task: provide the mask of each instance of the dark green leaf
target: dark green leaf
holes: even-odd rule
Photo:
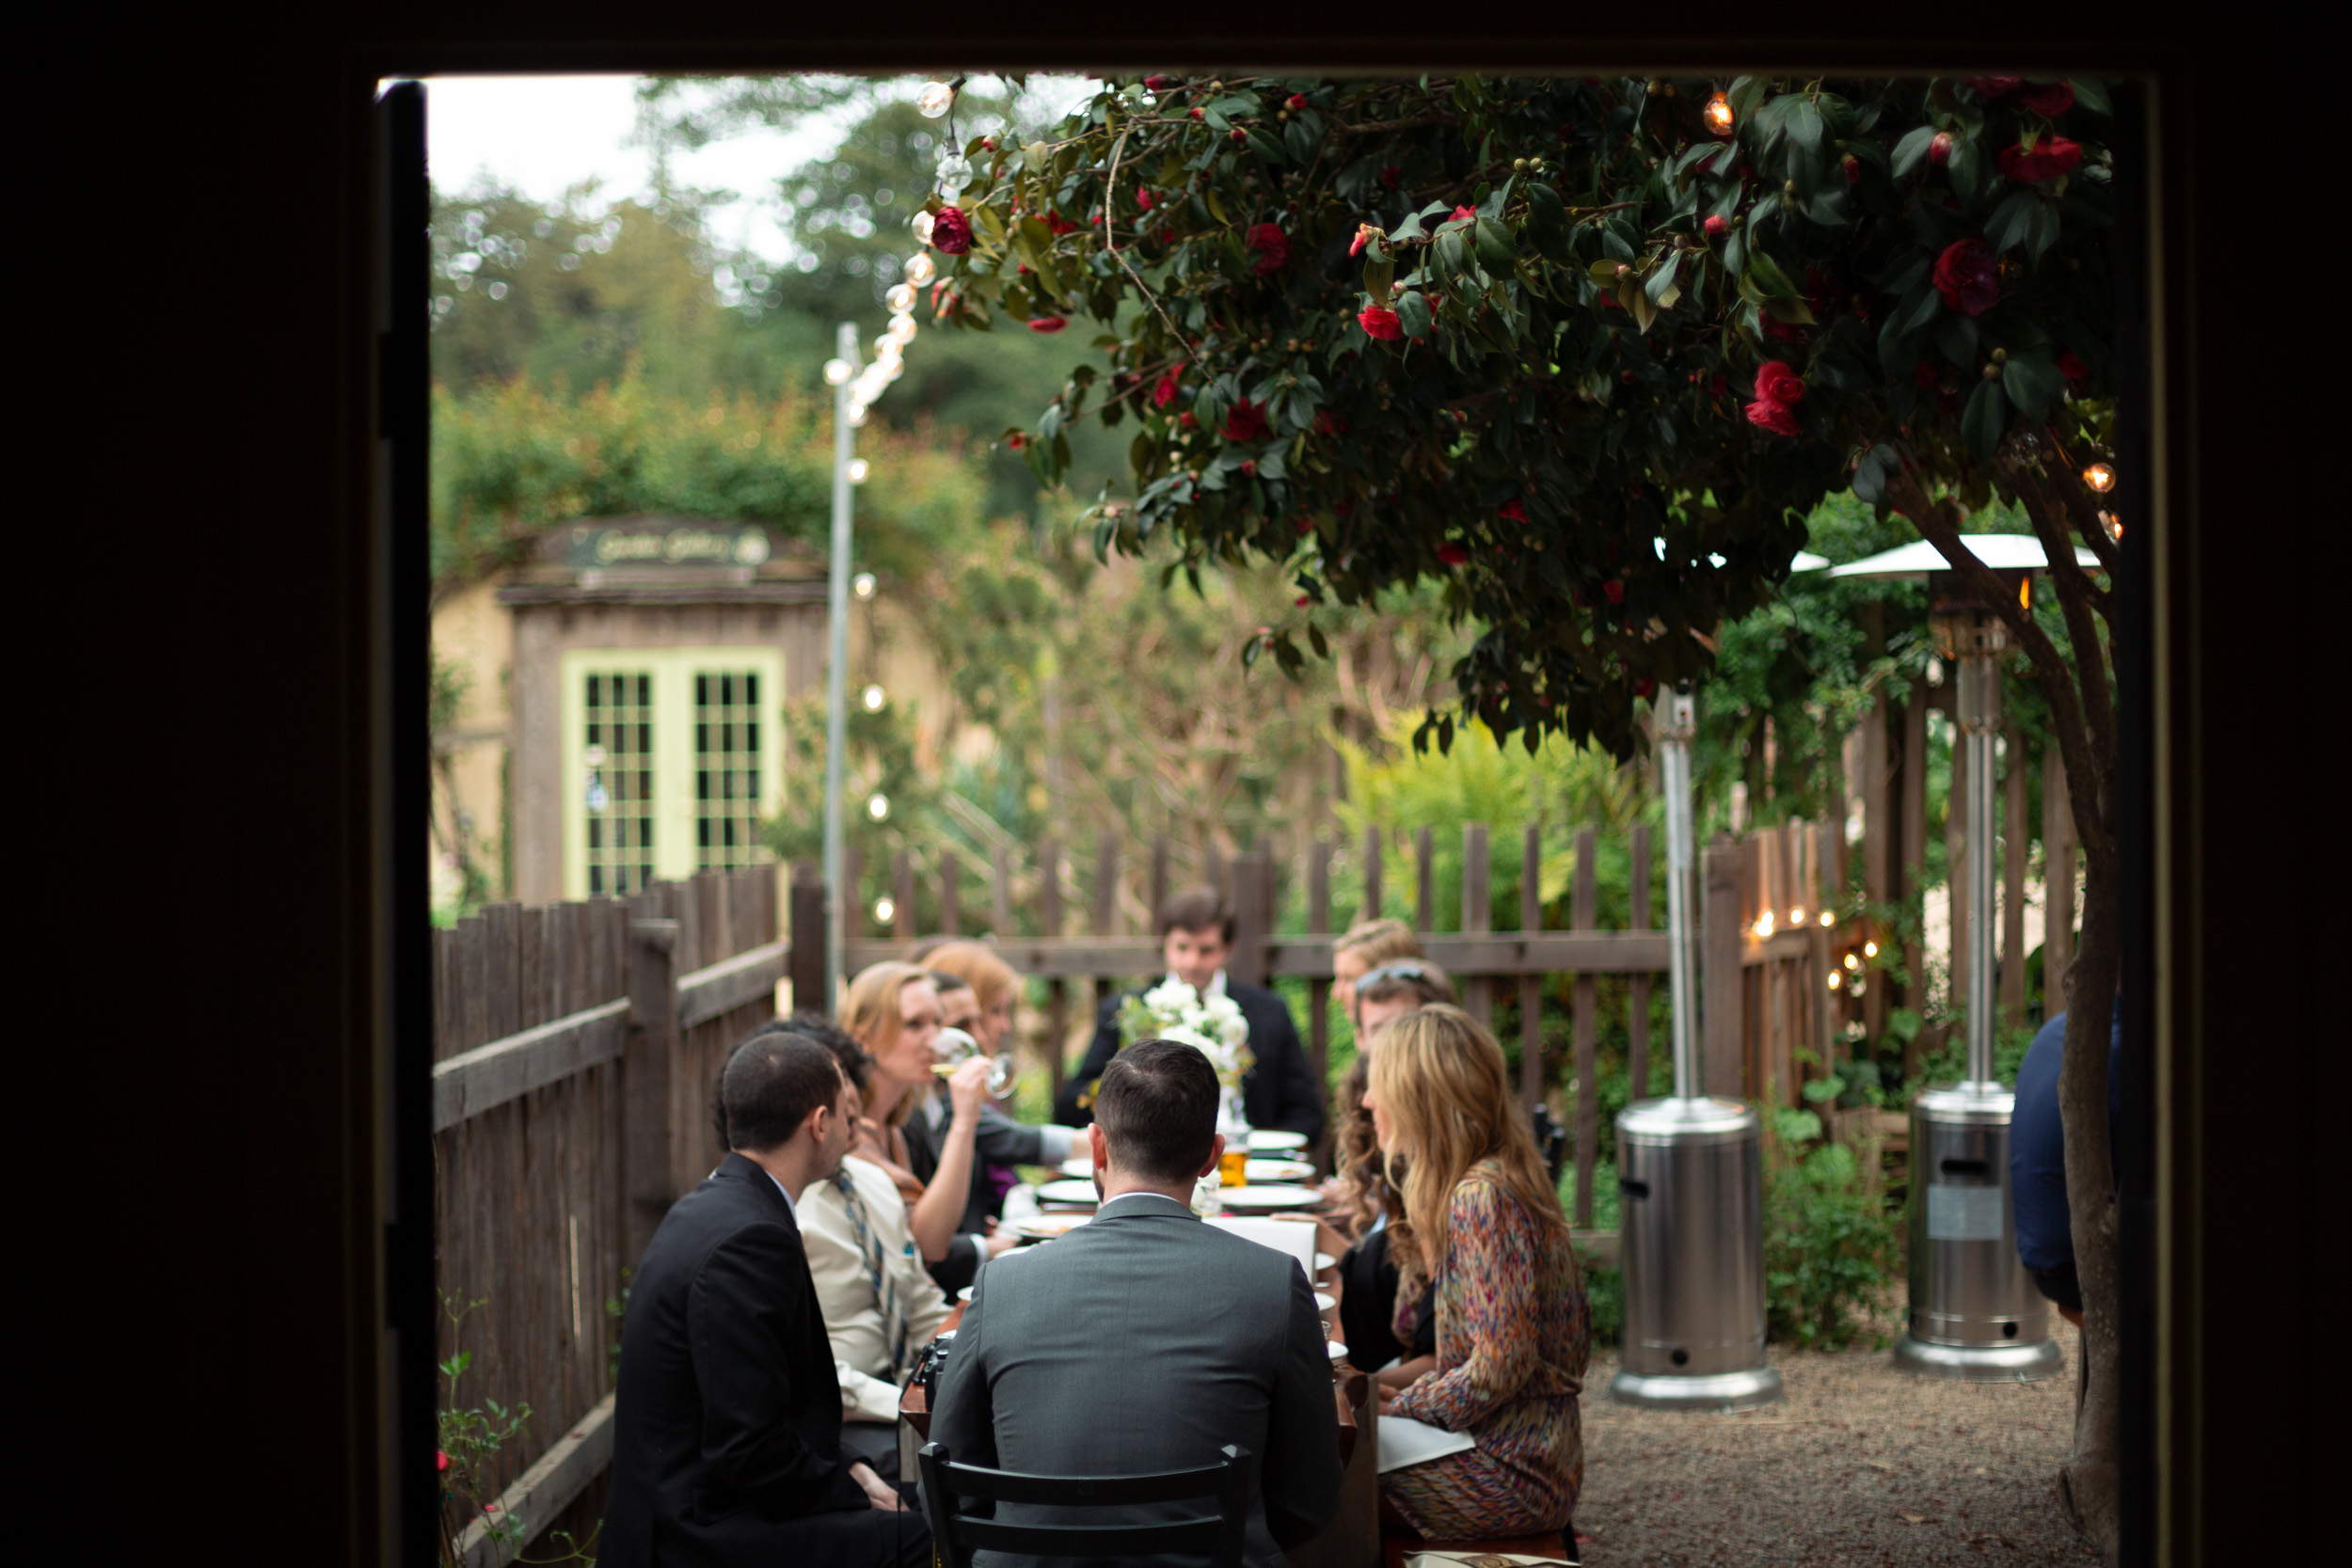
[[[2033,209],[2040,204],[2040,198],[2031,189],[2020,189],[2000,202],[1985,224],[1984,236],[1986,243],[1996,254],[2005,253],[2026,238]]]
[[[1433,322],[1426,296],[1418,291],[1409,291],[1397,300],[1395,307],[1405,334],[1408,339],[1426,339],[1432,331]]]
[[[2041,420],[2061,401],[2064,388],[2063,378],[2051,358],[2044,353],[2025,353],[2011,356],[2004,366],[2001,384],[2009,399],[2031,420]]]
[[[1768,299],[1798,296],[1801,293],[1788,276],[1767,253],[1757,249],[1748,260],[1745,277],[1753,282],[1758,295]]]
[[[1288,155],[1282,144],[1263,129],[1253,128],[1248,132],[1248,145],[1268,163],[1279,165],[1288,160]]]
[[[2009,423],[2010,404],[1997,380],[1984,380],[1979,382],[1966,403],[1962,418],[1962,434],[1970,451],[1980,459],[1989,461],[2004,436]]]
[[[2106,86],[2102,82],[2094,79],[2075,78],[2072,81],[2077,105],[2098,115],[2111,117],[2113,110]]]
[[[1788,135],[1791,143],[1810,153],[1820,152],[1824,130],[1823,118],[1819,108],[1807,98],[1798,96],[1793,98],[1794,106],[1788,112],[1786,123]]]
[[[1972,135],[1962,140],[1953,150],[1947,165],[1947,173],[1953,188],[1964,206],[1973,207],[1982,194],[1984,185],[1992,174],[1981,138]]]
[[[1939,320],[1935,328],[1935,342],[1947,359],[1964,370],[1973,366],[1977,356],[1978,335],[1975,320],[1962,313],[1947,313]]]
[[[1517,250],[1502,224],[1490,217],[1481,216],[1475,222],[1474,229],[1477,255],[1489,268],[1507,269],[1517,261]]]

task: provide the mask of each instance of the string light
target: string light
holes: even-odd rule
[[[876,590],[876,579],[874,574],[867,572],[861,572],[854,577],[852,586],[853,592],[859,599],[869,600],[874,596]]]
[[[2108,464],[2103,461],[2092,463],[2082,471],[2082,480],[2087,486],[2095,492],[2105,494],[2112,490],[2116,482],[2115,469]]]
[[[849,361],[838,358],[828,359],[823,369],[824,380],[828,386],[838,387],[848,382],[855,372],[854,368]]]
[[[1859,961],[1855,955],[1850,952],[1844,956],[1843,964],[1848,971],[1858,970],[1859,966]]]
[[[936,168],[937,189],[942,199],[950,203],[956,202],[972,179],[973,166],[968,159],[951,149],[942,154]]]
[[[869,798],[867,804],[868,815],[876,823],[885,820],[889,815],[890,805],[885,796],[878,792]]]
[[[2123,529],[2120,516],[2103,510],[2098,515],[2106,531],[2112,541],[2120,542],[2123,532]]]
[[[955,90],[949,84],[934,81],[926,84],[919,92],[915,102],[917,109],[925,118],[935,119],[945,116],[955,103]]]
[[[1841,982],[1841,974],[1837,972],[1832,970],[1827,976],[1827,987],[1834,990],[1839,989]]]
[[[892,287],[885,294],[886,307],[895,314],[905,314],[913,311],[917,302],[916,290],[911,284],[901,283]]]
[[[866,688],[862,694],[863,705],[868,712],[879,712],[885,705],[886,695],[882,688],[876,683]],[[882,810],[875,813],[878,819],[887,809],[885,802]],[[883,799],[877,794],[875,800],[880,801]]]
[[[917,287],[929,284],[937,275],[936,265],[928,254],[919,253],[908,261],[904,269],[903,276],[907,282]]]
[[[887,925],[895,923],[896,909],[895,900],[886,895],[878,898],[874,906],[874,915],[877,922]]]
[[[862,484],[867,478],[869,471],[868,460],[862,458],[851,459],[847,470],[848,478],[852,484]]]
[[[1709,130],[1718,136],[1725,136],[1731,133],[1734,123],[1734,112],[1725,93],[1717,90],[1707,101],[1703,109],[1703,117]]]
[[[929,210],[918,210],[910,221],[910,229],[917,244],[928,246],[930,243],[934,227],[934,216]]]
[[[1767,911],[1756,922],[1754,929],[1758,938],[1770,938],[1774,928],[1774,919],[1772,913]]]
[[[1804,923],[1805,916],[1804,909],[1800,907],[1790,910],[1790,926],[1799,927]]]
[[[1834,925],[1834,917],[1832,911],[1824,909],[1819,915],[1820,924],[1824,927],[1828,927]]]
[[[917,332],[917,325],[911,314],[902,312],[892,316],[886,336],[897,345],[902,347],[912,342]]]
[[[1876,957],[1879,951],[1879,946],[1873,940],[1865,943],[1864,952],[1866,957]]]

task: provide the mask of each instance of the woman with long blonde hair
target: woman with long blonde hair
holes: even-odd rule
[[[1380,1476],[1383,1502],[1426,1540],[1455,1540],[1566,1528],[1583,1475],[1579,1402],[1589,1345],[1589,1311],[1566,1222],[1512,1086],[1503,1053],[1490,1033],[1456,1006],[1432,1006],[1408,1014],[1388,1026],[1373,1057],[1366,1099],[1385,1157],[1397,1161],[1403,1216],[1391,1225],[1391,1257],[1400,1270],[1396,1338],[1409,1344],[1423,1280],[1435,1284],[1435,1362],[1381,1403],[1381,1413],[1471,1435],[1476,1448]]]

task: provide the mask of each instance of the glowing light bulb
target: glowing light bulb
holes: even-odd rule
[[[1844,958],[1844,966],[1848,971],[1858,970],[1859,966],[1859,960],[1855,955],[1850,952]]]
[[[919,112],[927,119],[940,119],[952,107],[956,96],[955,89],[946,83],[934,81],[926,84],[918,94],[915,103]]]
[[[888,309],[896,314],[903,314],[913,311],[917,302],[917,292],[912,285],[901,283],[891,288],[885,294],[885,302]]]
[[[2116,482],[2116,474],[2111,466],[2105,462],[2094,462],[2082,471],[2082,479],[2086,485],[2095,492],[2105,494],[2112,490]]]
[[[934,226],[934,215],[927,210],[918,210],[910,221],[910,229],[916,243],[922,245],[930,245]]]
[[[907,262],[902,275],[907,283],[919,287],[930,283],[937,275],[936,265],[929,255],[918,253]]]
[[[1834,917],[1832,911],[1825,910],[1820,912],[1819,918],[1820,926],[1827,927],[1834,925]]]
[[[1873,940],[1865,943],[1864,952],[1867,957],[1874,957],[1878,954],[1879,946]]]
[[[1717,91],[1708,99],[1703,109],[1703,117],[1710,132],[1719,136],[1729,135],[1734,126],[1734,113],[1725,93]]]
[[[852,401],[843,415],[846,420],[852,428],[862,428],[868,420],[868,411],[865,403],[860,401]]]
[[[854,577],[852,582],[852,590],[856,597],[862,600],[869,600],[874,596],[876,590],[876,579],[874,574],[867,572],[861,572]]]
[[[1827,985],[1830,990],[1839,990],[1842,978],[1839,973],[1833,971],[1827,976]]]
[[[870,684],[863,691],[861,700],[866,709],[870,712],[880,711],[885,705],[886,698],[883,689],[878,684]],[[878,795],[874,800],[881,800],[882,797]],[[886,804],[882,810],[886,811]]]
[[[897,911],[894,899],[886,895],[877,899],[874,908],[874,917],[879,924],[894,924]]]
[[[854,368],[849,361],[839,358],[834,358],[827,361],[823,369],[823,376],[827,385],[836,387],[843,385],[855,373]]]
[[[2111,540],[2119,542],[2122,536],[2123,529],[2120,517],[2108,512],[2101,511],[2099,516],[2104,527]]]
[[[902,312],[893,316],[889,325],[887,335],[896,344],[902,346],[910,343],[917,334],[917,324],[911,314]]]
[[[1801,908],[1793,908],[1790,911],[1789,919],[1792,927],[1801,926],[1804,923],[1804,911]]]
[[[1756,922],[1754,929],[1758,938],[1770,938],[1774,928],[1774,920],[1772,914],[1768,911]]]
[[[847,477],[851,484],[861,484],[866,480],[869,470],[869,465],[866,459],[857,458],[850,461],[847,468]]]
[[[886,819],[889,814],[890,805],[885,796],[879,792],[870,797],[866,807],[869,816],[875,821],[879,822]]]
[[[942,199],[954,203],[971,182],[973,169],[970,160],[951,150],[943,154],[936,167],[937,188]]]

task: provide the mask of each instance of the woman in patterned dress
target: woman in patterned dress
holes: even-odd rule
[[[1366,1099],[1385,1155],[1402,1160],[1403,1220],[1394,1225],[1390,1253],[1401,1271],[1397,1339],[1409,1345],[1423,1281],[1435,1279],[1436,1362],[1390,1398],[1385,1387],[1379,1411],[1472,1436],[1476,1448],[1380,1476],[1383,1501],[1423,1539],[1447,1542],[1567,1528],[1583,1476],[1579,1400],[1588,1354],[1589,1310],[1566,1223],[1511,1085],[1503,1053],[1490,1033],[1458,1007],[1424,1006],[1390,1025],[1374,1055]]]

